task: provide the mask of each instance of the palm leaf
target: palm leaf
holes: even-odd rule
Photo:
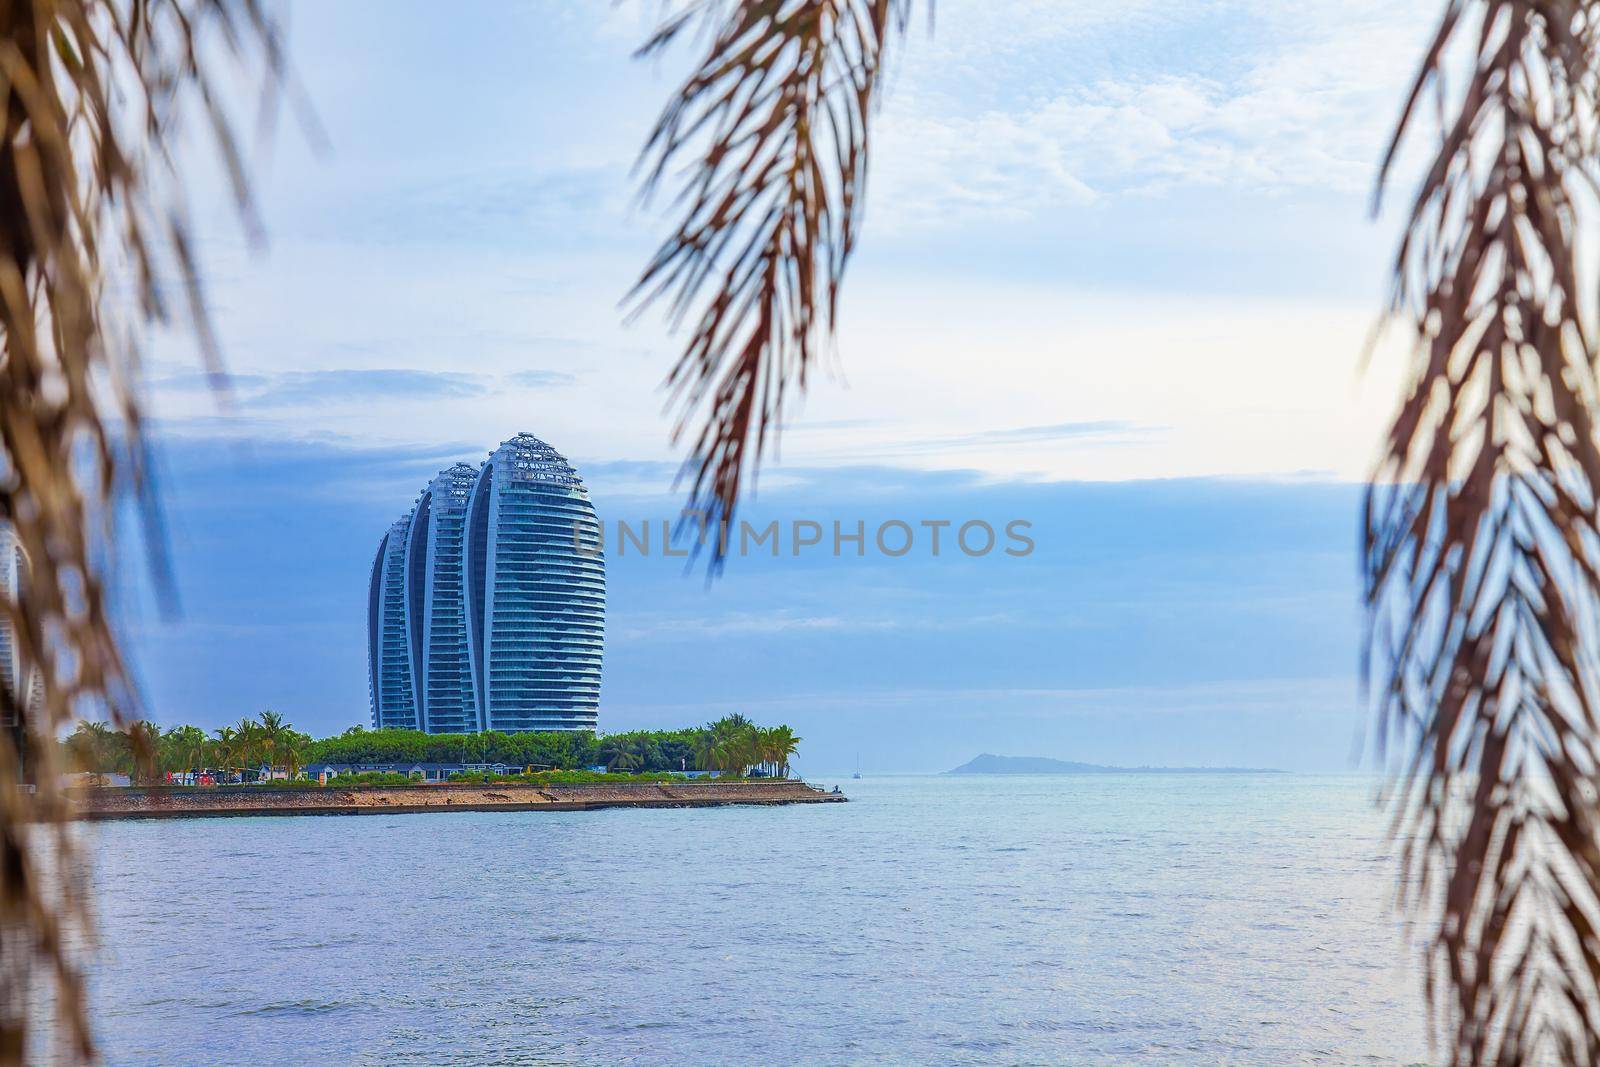
[[[867,170],[870,125],[889,39],[905,27],[910,0],[698,0],[668,17],[639,53],[655,55],[697,25],[707,27],[711,41],[702,59],[663,111],[642,154],[646,195],[668,180],[673,163],[688,157],[690,164],[674,181],[681,220],[647,265],[629,298],[634,313],[663,300],[673,327],[689,326],[685,347],[667,382],[679,414],[673,438],[694,437],[683,473],[691,480],[689,506],[711,530],[732,519],[746,478],[772,442],[791,388],[805,389],[808,372],[833,342],[841,280],[857,239]],[[726,538],[716,537],[712,551],[713,567],[720,566]]]
[[[13,0],[0,6],[0,91],[4,97],[5,138],[0,144],[0,381],[0,519],[10,525],[28,562],[27,596],[2,603],[25,670],[42,679],[42,700],[35,702],[26,683],[0,693],[0,715],[10,727],[0,745],[0,1005],[0,1063],[40,1056],[27,1009],[50,991],[65,1040],[55,1059],[88,1059],[93,1053],[78,966],[65,944],[87,922],[80,888],[66,877],[74,856],[53,740],[75,713],[100,709],[125,722],[137,704],[106,609],[102,562],[111,555],[114,496],[125,489],[143,497],[147,538],[160,573],[160,535],[137,395],[140,356],[133,340],[142,325],[172,317],[164,279],[172,279],[213,370],[217,367],[185,224],[179,174],[168,151],[189,109],[199,110],[227,164],[240,205],[249,203],[243,167],[221,103],[221,81],[235,73],[229,58],[259,61],[270,83],[282,72],[277,30],[255,0]],[[126,276],[134,300],[112,300],[106,277]],[[18,786],[24,764],[37,793]]]
[[[1416,341],[1409,383],[1366,496],[1364,563],[1369,621],[1368,670],[1379,711],[1379,737],[1400,771],[1392,799],[1406,902],[1425,919],[1428,994],[1453,1064],[1600,1061],[1600,829],[1595,810],[1600,601],[1600,532],[1596,509],[1600,456],[1591,415],[1597,399],[1593,341],[1580,301],[1576,255],[1579,209],[1595,175],[1597,3],[1451,0],[1426,55],[1384,164],[1380,188],[1431,91],[1449,116],[1414,200],[1396,261],[1393,313],[1411,325]],[[1458,97],[1446,98],[1441,79],[1463,57],[1468,78]]]

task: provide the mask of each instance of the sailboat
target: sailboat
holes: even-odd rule
[[[862,775],[860,769],[860,763],[859,752],[857,758],[857,767],[853,775],[853,778],[858,780],[862,778]]]

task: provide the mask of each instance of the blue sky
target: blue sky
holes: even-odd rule
[[[877,138],[867,229],[843,305],[838,365],[789,416],[780,459],[764,472],[754,513],[777,517],[1023,517],[1035,522],[1039,551],[1026,559],[741,560],[712,588],[668,560],[613,560],[603,726],[673,725],[736,709],[796,724],[808,768],[942,769],[986,749],[1128,764],[1243,764],[1345,770],[1362,727],[1354,678],[1359,630],[1355,551],[1358,486],[1395,393],[1399,350],[1386,342],[1364,375],[1358,357],[1382,300],[1393,226],[1367,216],[1373,170],[1426,24],[1408,4],[1308,2],[941,2],[932,36],[920,19],[894,68]],[[161,337],[151,357],[149,399],[159,416],[184,616],[164,623],[134,594],[126,615],[155,719],[216,724],[271,706],[318,733],[366,718],[363,594],[375,541],[434,471],[529,429],[576,460],[605,518],[674,515],[673,452],[660,384],[675,348],[658,320],[623,324],[617,308],[665,221],[633,196],[629,165],[686,56],[631,62],[655,5],[548,2],[486,5],[464,20],[431,3],[340,3],[292,7],[291,52],[332,148],[318,156],[288,123],[259,151],[265,251],[244,242],[208,169],[191,168],[210,301],[235,381],[233,404],[219,407],[180,338]]]

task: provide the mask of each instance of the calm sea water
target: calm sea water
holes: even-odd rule
[[[1416,984],[1389,899],[1393,875],[1365,779],[1290,776],[1128,775],[1093,777],[902,777],[843,782],[854,803],[812,807],[206,820],[109,824],[94,829],[103,949],[92,987],[102,1041],[110,1064],[277,1063],[439,1064],[968,1063],[1408,1063],[1427,1057]]]

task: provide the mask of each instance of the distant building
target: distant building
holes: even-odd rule
[[[44,678],[36,666],[24,663],[21,646],[9,618],[0,613],[0,684],[14,702],[26,701],[28,707],[42,706]],[[10,524],[0,520],[0,596],[14,605],[20,603],[26,594],[28,563],[20,542]],[[6,705],[0,705],[0,724],[10,726],[14,724]]]
[[[479,728],[476,697],[469,663],[464,588],[464,542],[467,507],[479,471],[467,463],[457,463],[434,477],[417,504],[409,545],[410,561],[407,568],[407,596],[413,619],[422,623],[411,627],[414,691],[421,694],[422,728],[431,733],[473,732]]]
[[[475,731],[596,730],[604,634],[605,579],[598,520],[582,480],[563,456],[531,434],[520,434],[502,444],[479,469],[458,462],[434,478],[411,511],[382,537],[374,563],[369,594],[369,665],[373,726],[417,728],[433,733]]]
[[[596,729],[604,628],[605,588],[598,522],[585,485],[564,457],[531,434],[518,434],[494,452],[481,470],[471,499],[467,555],[468,636],[481,724],[495,731]],[[579,551],[574,528],[591,538],[592,553]]]
[[[309,780],[317,780],[325,775],[329,779],[364,773],[396,773],[431,782],[447,781],[452,774],[473,773],[503,775],[522,772],[524,768],[500,763],[381,762],[351,763],[318,762],[303,767],[302,771]]]
[[[377,728],[420,728],[414,689],[406,585],[407,548],[413,511],[395,522],[381,540],[373,568],[369,598],[369,663],[373,726]]]

